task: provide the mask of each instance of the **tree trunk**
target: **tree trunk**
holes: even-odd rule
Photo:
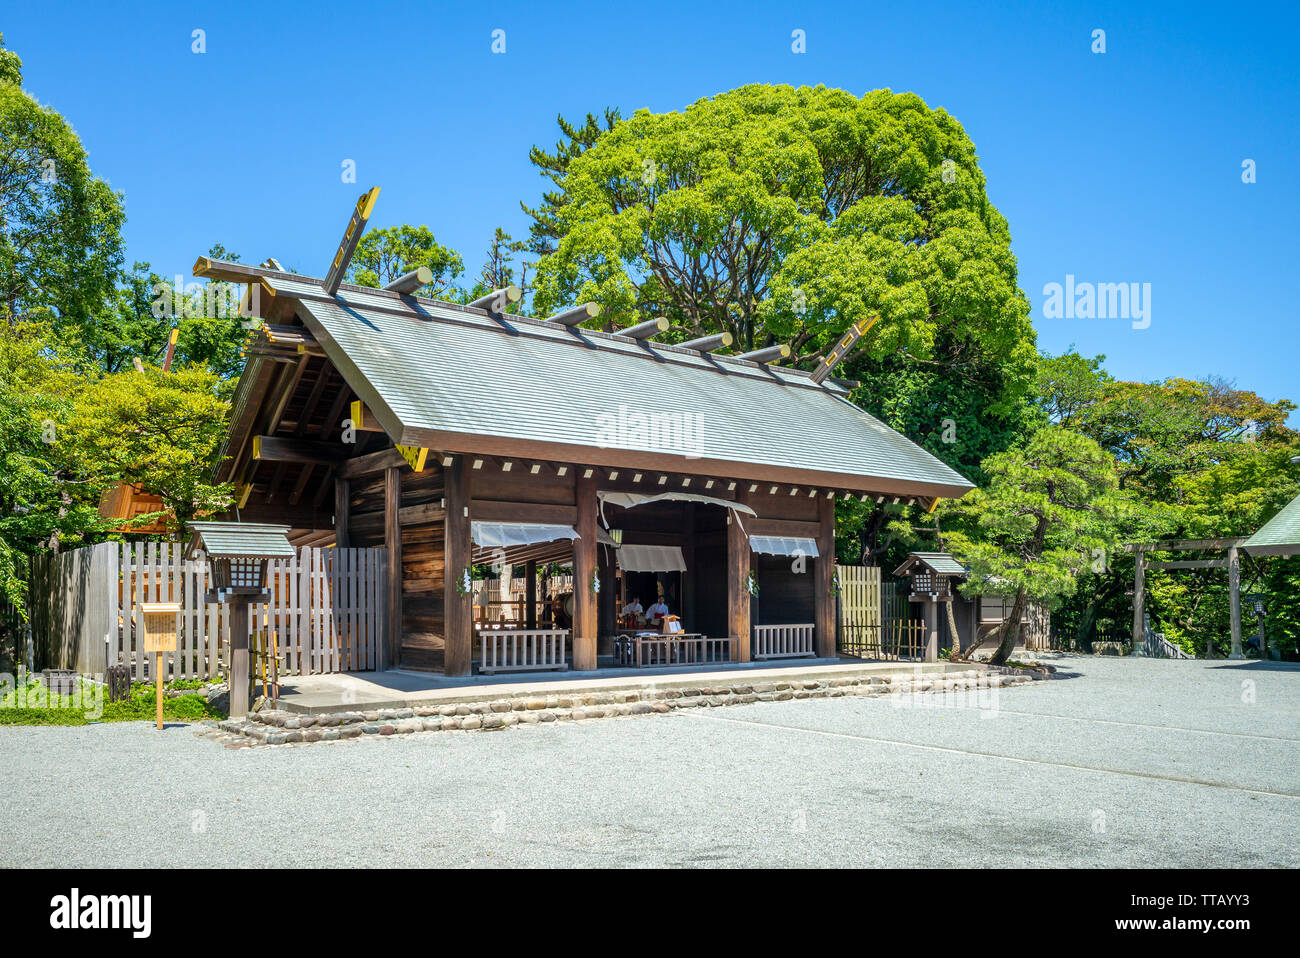
[[[946,603],[946,611],[948,626],[950,631],[951,643],[950,660],[957,658],[960,654],[961,648],[961,640],[956,625],[953,607],[953,601],[950,595]]]
[[[1000,644],[990,660],[990,665],[1004,665],[1010,656],[1020,635],[1021,623],[1025,602],[1025,591],[1023,587],[1017,590],[1011,613],[1003,623],[1000,635]]]

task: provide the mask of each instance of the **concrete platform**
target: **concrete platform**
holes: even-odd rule
[[[780,664],[762,662],[715,666],[648,668],[612,668],[586,672],[548,672],[448,677],[438,674],[399,670],[289,677],[283,681],[277,708],[295,713],[314,714],[366,709],[400,708],[434,704],[439,705],[482,701],[487,696],[504,698],[534,695],[567,695],[641,688],[651,685],[657,688],[686,688],[733,683],[738,675],[755,682],[798,679],[821,680],[872,675],[915,674],[939,674],[981,667],[973,664],[876,662],[847,661],[838,659],[804,659]]]

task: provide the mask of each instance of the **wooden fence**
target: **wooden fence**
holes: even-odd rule
[[[841,634],[840,653],[867,659],[903,661],[919,661],[924,659],[927,638],[925,622],[896,619],[887,621],[877,626],[858,626],[850,632],[846,630]]]
[[[836,570],[840,586],[840,620],[842,628],[850,632],[864,628],[878,627],[882,620],[882,586],[880,567],[837,565]]]
[[[486,674],[508,671],[559,670],[567,669],[566,644],[569,634],[567,630],[560,629],[544,630],[509,630],[488,628],[478,631],[481,649],[479,672]]]
[[[814,637],[815,625],[811,623],[806,624],[768,625],[753,626],[753,643],[751,653],[754,660],[811,656],[815,656]]]
[[[135,679],[148,678],[153,656],[142,652],[141,605],[150,602],[180,602],[177,652],[164,656],[168,679],[208,679],[226,671],[230,638],[228,606],[204,601],[206,591],[212,587],[211,572],[202,554],[185,560],[181,543],[147,542],[143,543],[105,543],[56,555],[42,555],[33,562],[29,604],[37,661],[43,666],[73,668],[82,673],[101,674],[108,665],[128,664]],[[268,563],[269,601],[250,606],[249,632],[275,635],[283,673],[302,674],[376,669],[384,666],[385,550],[301,548],[295,558]]]

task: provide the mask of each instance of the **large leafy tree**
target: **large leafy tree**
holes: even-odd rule
[[[227,507],[231,500],[229,484],[214,485],[207,482],[224,432],[228,405],[222,395],[221,382],[213,372],[196,365],[167,373],[154,366],[105,376],[85,387],[64,427],[68,452],[82,462],[87,473],[105,482],[120,481],[139,485],[144,491],[159,496],[183,529],[197,516]]]
[[[60,346],[45,323],[31,321],[14,324],[0,323],[0,593],[21,609],[28,556],[39,550],[79,541],[87,532],[97,528],[96,502],[101,487],[78,477],[65,440],[64,426],[75,401],[79,383],[67,350]]]
[[[983,466],[989,482],[946,510],[956,526],[945,535],[953,554],[971,569],[971,577],[961,590],[968,595],[991,594],[1014,597],[1012,608],[999,632],[999,645],[991,660],[995,664],[1005,663],[1017,642],[1025,606],[1030,602],[1052,605],[1075,591],[1079,573],[1105,557],[1119,541],[1128,506],[1119,493],[1114,459],[1093,440],[1058,426],[1047,426],[1036,433],[1022,446],[991,456]]]
[[[568,150],[561,143],[547,172],[555,184],[535,225],[555,248],[541,246],[532,308],[540,316],[573,301],[596,300],[606,308],[599,322],[629,323],[664,314],[675,324],[668,341],[728,331],[740,350],[788,342],[805,365],[820,358],[852,322],[875,316],[880,319],[840,371],[864,384],[851,398],[976,480],[980,461],[1032,431],[1036,423],[1027,402],[1036,353],[1027,300],[1019,289],[1007,222],[989,202],[973,144],[957,120],[910,94],[875,91],[860,97],[827,88],[752,85],[698,101],[682,111],[658,114],[643,110],[604,129],[592,117]],[[861,535],[863,552],[879,552],[883,513],[858,507],[842,509],[842,523]]]
[[[22,318],[46,316],[60,323],[94,316],[111,296],[121,258],[120,228],[124,219],[120,198],[89,171],[84,150],[69,124],[55,110],[45,107],[21,89],[21,60],[0,46],[0,201],[0,317],[12,325]]]
[[[566,163],[556,181],[565,203],[553,203],[558,247],[539,262],[537,301],[543,310],[576,299],[594,299],[629,319],[668,314],[689,336],[727,330],[747,349],[772,341],[792,342],[806,358],[818,357],[851,322],[877,313],[882,317],[863,351],[879,358],[905,350],[922,360],[991,361],[1015,368],[1026,386],[1034,355],[1027,300],[1018,288],[1007,223],[988,201],[973,145],[955,119],[910,94],[875,91],[860,98],[836,89],[752,85],[697,102],[681,112],[654,114],[644,110],[616,124]]]

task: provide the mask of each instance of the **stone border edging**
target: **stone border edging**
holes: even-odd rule
[[[247,719],[227,719],[217,724],[218,735],[227,745],[278,745],[354,739],[369,735],[383,736],[448,730],[485,731],[525,725],[662,713],[687,708],[709,708],[757,702],[864,695],[959,692],[1017,685],[1043,680],[1048,676],[1023,669],[988,667],[933,676],[900,674],[818,680],[797,679],[682,688],[655,688],[652,682],[641,689],[566,695],[540,695],[466,703],[314,714],[269,710],[250,714]]]

